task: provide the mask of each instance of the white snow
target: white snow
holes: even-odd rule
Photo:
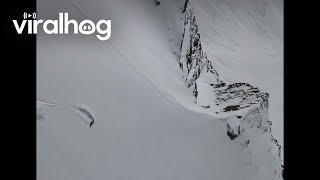
[[[272,132],[283,148],[283,0],[222,0],[194,0],[193,3],[198,24],[204,51],[207,52],[208,57],[213,63],[219,74],[227,83],[242,82],[246,82],[258,88],[262,91],[270,94],[269,118],[273,123]]]
[[[242,149],[226,135],[227,129],[224,123],[207,114],[201,114],[199,109],[193,102],[192,92],[182,81],[182,73],[177,62],[177,55],[182,38],[183,26],[180,24],[182,1],[162,0],[160,6],[155,6],[153,0],[94,0],[90,1],[80,0],[59,0],[55,1],[39,0],[37,14],[39,19],[53,19],[61,12],[68,12],[70,18],[82,20],[83,16],[72,6],[71,1],[91,20],[112,19],[112,35],[108,42],[98,40],[94,36],[72,35],[45,35],[39,31],[37,38],[37,97],[46,101],[70,105],[85,104],[94,112],[96,124],[91,129],[67,109],[60,108],[50,109],[46,114],[46,120],[37,124],[37,176],[39,180],[73,179],[82,180],[95,179],[140,180],[215,179],[223,180],[238,179],[271,179],[270,174],[261,174],[247,165],[248,158],[241,155]],[[202,42],[210,60],[216,65],[219,72],[226,80],[233,82],[237,80],[251,83],[271,94],[270,118],[273,122],[280,121],[282,97],[279,89],[282,80],[280,55],[276,48],[282,47],[268,44],[268,55],[262,46],[252,50],[251,43],[260,44],[262,38],[254,36],[247,46],[241,41],[240,45],[230,45],[225,35],[219,39],[213,35],[215,26],[212,22],[218,23],[209,12],[212,1],[199,0],[197,5],[198,21],[203,20],[199,25]],[[204,97],[199,97],[202,104],[210,103]],[[235,51],[223,49],[229,45]],[[265,167],[272,166],[272,162],[268,162]],[[245,31],[248,37],[253,33]],[[276,57],[269,62],[270,56]],[[251,51],[255,51],[252,56]],[[257,61],[261,54],[261,59]]]

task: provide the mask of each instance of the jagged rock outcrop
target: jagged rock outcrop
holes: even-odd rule
[[[214,88],[215,98],[216,96],[215,102],[217,106],[221,107],[221,112],[236,111],[242,109],[247,108],[255,104],[259,104],[263,101],[268,100],[270,94],[262,92],[257,88],[247,83],[236,83],[228,85],[227,86],[224,82],[219,84],[212,84],[210,85]]]
[[[206,73],[211,79],[214,83],[219,83],[219,76],[217,72],[213,67],[212,63],[207,57],[206,53],[203,52],[200,39],[200,35],[198,32],[198,25],[197,25],[193,10],[189,4],[189,1],[187,0],[183,9],[183,13],[185,13],[184,28],[183,39],[181,43],[180,52],[180,57],[179,64],[181,69],[183,73],[183,78],[187,86],[188,87],[192,86],[195,82],[200,76],[200,74]]]
[[[205,109],[215,109],[216,113],[234,111],[250,107],[254,104],[259,104],[260,102],[269,98],[269,94],[262,92],[257,88],[247,83],[236,83],[228,85],[220,78],[218,73],[204,51],[203,51],[199,32],[198,31],[198,27],[192,6],[190,4],[189,0],[186,0],[184,5],[183,12],[185,14],[184,25],[183,39],[181,43],[179,65],[182,72],[183,80],[188,88],[193,88],[193,96],[196,98],[195,103],[198,103],[197,98],[202,91],[198,84],[205,84],[205,86],[210,86],[211,90],[215,98],[210,101],[215,102],[215,108],[214,108],[208,104],[198,104]]]
[[[239,83],[227,84],[220,78],[218,73],[202,48],[200,36],[198,30],[198,26],[194,12],[189,0],[186,0],[183,8],[183,12],[185,16],[184,25],[183,39],[181,43],[179,65],[182,72],[182,78],[187,87],[193,89],[194,102],[211,114],[226,115],[227,134],[230,139],[238,143],[243,149],[243,154],[248,161],[246,165],[259,168],[259,164],[263,163],[264,159],[260,159],[259,153],[264,153],[267,158],[273,162],[272,172],[275,179],[282,179],[283,169],[281,158],[281,148],[276,139],[272,136],[271,129],[272,124],[268,117],[268,111],[269,101],[268,103],[269,93],[261,92],[258,88],[246,83]],[[262,172],[271,174],[270,168],[262,168]],[[205,97],[202,100],[199,96]]]

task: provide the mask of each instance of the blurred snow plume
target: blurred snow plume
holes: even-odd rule
[[[42,120],[46,118],[46,113],[49,107],[55,107],[64,108],[68,109],[72,111],[86,123],[89,124],[93,124],[95,121],[95,119],[92,111],[87,106],[83,105],[67,105],[54,103],[38,99],[37,100],[37,120]]]

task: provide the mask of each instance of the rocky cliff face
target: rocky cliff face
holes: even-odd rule
[[[216,98],[215,101],[216,105],[220,107],[220,112],[224,112],[235,111],[242,109],[244,109],[268,100],[270,94],[262,92],[257,88],[247,83],[237,83],[226,85],[226,83],[221,83],[219,84],[211,84],[212,87]]]
[[[183,72],[183,78],[188,88],[189,87],[195,84],[200,75],[206,73],[213,83],[219,83],[219,76],[217,72],[213,67],[211,61],[207,58],[206,53],[203,52],[201,43],[200,39],[200,35],[198,32],[198,26],[194,14],[193,10],[190,5],[188,0],[185,2],[185,6],[182,13],[185,13],[184,28],[183,39],[181,43],[180,52],[180,59],[179,63],[180,67]]]
[[[183,39],[181,43],[179,65],[182,72],[182,77],[187,87],[193,89],[194,102],[200,107],[204,109],[210,114],[220,115],[226,117],[227,134],[231,140],[239,144],[243,150],[242,155],[245,156],[247,166],[260,171],[260,174],[272,174],[273,179],[282,179],[283,167],[280,155],[281,148],[276,139],[272,136],[271,129],[272,122],[268,120],[269,93],[261,92],[258,88],[246,83],[240,83],[226,84],[219,76],[218,72],[213,66],[212,62],[203,51],[198,26],[191,3],[186,0],[182,12],[185,14]],[[265,168],[263,163],[270,160],[274,166]]]

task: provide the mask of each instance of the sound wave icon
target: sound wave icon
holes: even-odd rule
[[[37,16],[35,12],[31,13],[33,14],[29,14],[25,12],[23,14],[23,18],[26,19],[32,17],[34,19],[36,19],[36,15]]]

